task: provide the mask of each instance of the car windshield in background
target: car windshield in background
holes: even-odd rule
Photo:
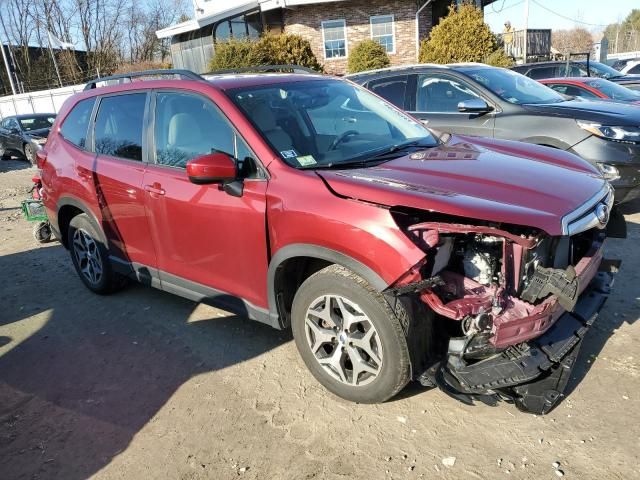
[[[584,82],[586,85],[596,89],[604,94],[610,99],[624,101],[640,101],[640,92],[633,91],[621,85],[609,81],[605,79],[595,79]]]
[[[229,91],[231,99],[246,115],[284,161],[295,168],[320,168],[339,165],[360,160],[364,162],[384,152],[400,151],[404,147],[427,147],[436,145],[437,141],[423,125],[384,101],[362,88],[343,81],[322,79],[237,89]]]
[[[477,67],[461,68],[460,71],[466,74],[504,100],[514,104],[541,104],[556,103],[564,101],[564,98],[553,90],[532,79],[511,70],[499,68]]]
[[[612,78],[620,77],[624,76],[622,73],[607,65],[597,62],[589,62],[589,68],[590,76],[595,76],[607,79]],[[587,62],[580,62],[581,67],[584,67],[586,73]]]
[[[19,119],[20,124],[23,131],[27,132],[31,131],[51,128],[54,122],[55,117],[51,116],[35,116],[33,117],[24,117]]]

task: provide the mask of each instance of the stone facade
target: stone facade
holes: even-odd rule
[[[389,54],[392,65],[412,64],[417,62],[417,47],[415,38],[416,28],[415,16],[420,3],[415,0],[358,0],[354,1],[301,6],[284,10],[284,33],[297,34],[309,40],[315,55],[327,73],[342,75],[347,73],[347,58],[334,58],[326,59],[323,44],[322,21],[346,20],[347,54],[360,42],[371,38],[370,17],[380,15],[394,15],[395,33],[395,53]],[[427,38],[432,26],[432,10],[430,4],[421,12],[420,25],[420,39]]]

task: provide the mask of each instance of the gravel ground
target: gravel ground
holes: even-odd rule
[[[556,479],[624,479],[639,478],[640,412],[640,279],[637,249],[640,232],[640,215],[628,215],[629,239],[609,241],[609,256],[624,259],[615,291],[583,345],[566,400],[550,414],[543,417],[520,413],[511,405],[465,407],[439,391],[409,386],[399,397],[379,406],[356,405],[337,399],[320,387],[303,366],[289,335],[222,311],[137,285],[106,298],[89,293],[76,276],[67,253],[57,242],[42,246],[31,237],[31,224],[21,218],[18,202],[27,197],[32,171],[23,161],[0,161],[0,438],[0,479],[168,478],[173,479],[345,479],[429,478],[434,479]]]

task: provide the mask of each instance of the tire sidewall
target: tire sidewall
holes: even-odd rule
[[[113,274],[109,260],[109,256],[100,231],[94,224],[86,214],[81,214],[74,217],[69,224],[67,240],[73,264],[78,275],[87,288],[96,293],[102,294],[110,292],[111,281]],[[103,270],[103,274],[99,282],[94,284],[87,279],[81,271],[74,250],[73,237],[77,229],[82,229],[88,233],[96,244],[101,258]]]
[[[306,365],[317,380],[335,395],[359,403],[377,403],[385,401],[397,393],[407,383],[410,376],[407,345],[400,324],[388,305],[380,304],[386,302],[382,296],[374,294],[362,284],[363,280],[357,276],[358,282],[344,275],[334,274],[319,275],[322,271],[308,278],[301,286],[295,296],[292,309],[292,329],[296,346]],[[331,377],[318,362],[308,345],[305,329],[305,317],[307,310],[313,301],[325,294],[340,295],[357,304],[368,317],[377,331],[383,352],[382,367],[376,379],[364,386],[349,386]]]
[[[35,149],[32,144],[27,143],[24,147],[24,153],[26,160],[30,162],[32,164],[30,165],[35,165]]]

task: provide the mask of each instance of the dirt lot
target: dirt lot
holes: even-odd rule
[[[545,418],[521,413],[511,405],[466,407],[436,390],[408,387],[399,398],[378,406],[354,405],[335,398],[320,387],[302,365],[289,334],[142,286],[133,286],[114,296],[102,297],[91,294],[76,277],[66,251],[57,242],[42,247],[31,238],[31,225],[21,218],[18,202],[27,196],[32,170],[21,161],[0,162],[0,479],[166,478],[193,479],[432,478],[436,479],[557,478],[553,463],[558,462],[567,479],[640,479],[640,363],[640,257],[636,254],[640,235],[640,215],[628,215],[630,234],[626,241],[610,241],[608,252],[624,261],[615,292],[584,343],[568,398]]]

